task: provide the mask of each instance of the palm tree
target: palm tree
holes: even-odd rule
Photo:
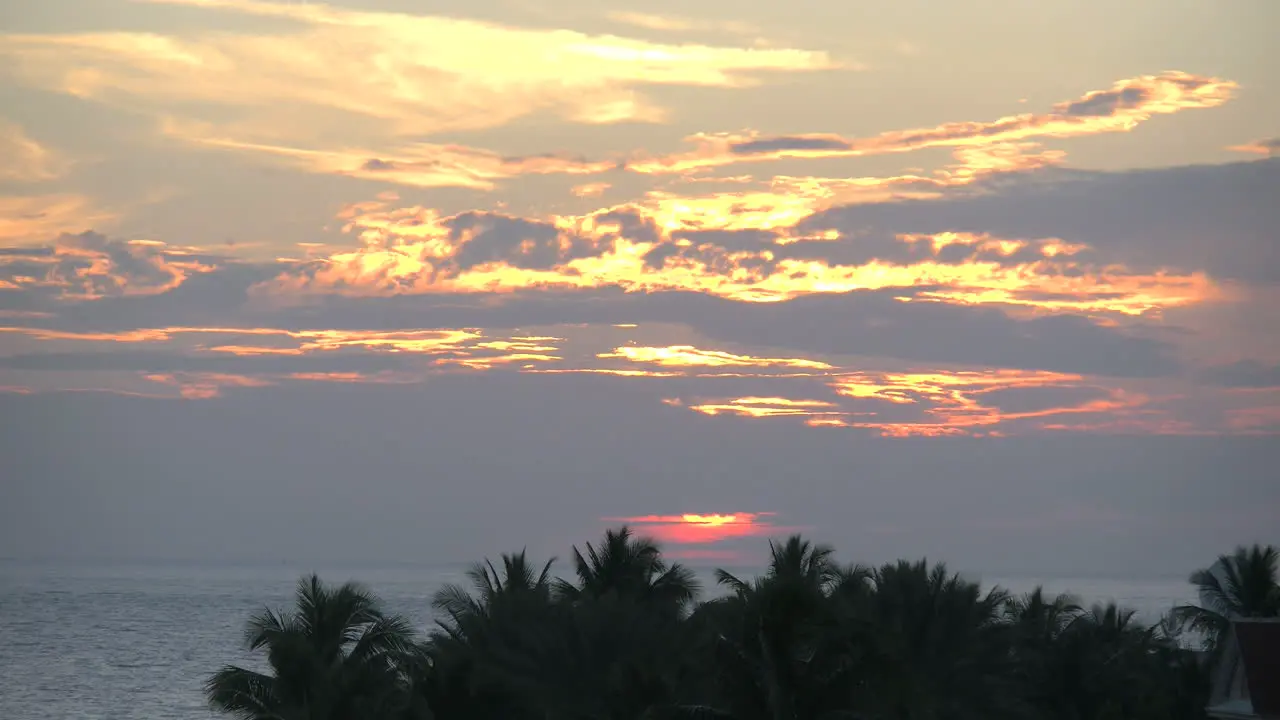
[[[978,585],[948,572],[944,564],[930,565],[923,560],[914,563],[903,561],[884,565],[871,573],[874,589],[867,612],[876,632],[877,673],[868,684],[868,700],[881,717],[917,719],[938,718],[995,718],[1014,714],[1008,627],[1000,618],[1008,595],[998,588],[983,593]]]
[[[771,560],[766,574],[749,583],[723,570],[717,570],[717,581],[734,591],[731,597],[703,604],[689,622],[709,639],[708,665],[714,668],[715,690],[703,705],[668,710],[666,717],[731,717],[740,720],[791,720],[823,717],[845,708],[849,697],[851,663],[846,662],[845,635],[840,633],[831,592],[847,576],[831,561],[832,549],[824,545],[814,545],[797,534],[780,544],[770,542]]]
[[[628,527],[624,526],[616,530],[608,530],[598,548],[586,542],[585,555],[575,546],[573,550],[574,569],[578,579],[577,584],[558,578],[555,584],[556,593],[565,601],[576,602],[586,599],[597,599],[610,594],[647,600],[679,612],[685,610],[697,596],[699,585],[692,571],[677,563],[669,565],[662,559],[660,549],[650,538],[635,537]]]
[[[1070,595],[1048,596],[1039,585],[1031,592],[1019,597],[1008,597],[1004,609],[1007,620],[1022,637],[1045,641],[1053,641],[1082,611],[1078,599]]]
[[[267,674],[235,666],[225,666],[206,681],[205,692],[211,708],[244,720],[341,720],[382,718],[402,714],[409,703],[402,684],[401,661],[413,646],[413,630],[405,619],[384,614],[377,599],[362,587],[351,582],[332,589],[313,575],[301,579],[297,588],[295,609],[290,614],[266,610],[249,620],[244,638],[249,651],[264,652],[271,672]]]
[[[557,605],[543,623],[531,632],[534,641],[494,657],[507,685],[546,718],[573,720],[637,720],[653,707],[675,704],[682,674],[687,668],[691,639],[684,631],[685,619],[643,598],[609,594]]]
[[[1208,648],[1212,651],[1222,647],[1222,642],[1232,619],[1246,617],[1274,617],[1280,615],[1280,582],[1277,575],[1280,562],[1280,550],[1270,545],[1264,547],[1256,544],[1251,547],[1238,546],[1231,555],[1222,555],[1208,568],[1198,570],[1190,576],[1190,582],[1198,588],[1201,605],[1185,605],[1175,608],[1174,614],[1187,628],[1202,635]]]
[[[1078,615],[1063,631],[1050,649],[1051,671],[1040,689],[1038,708],[1048,717],[1075,720],[1079,718],[1172,718],[1174,710],[1170,705],[1185,689],[1187,677],[1186,655],[1162,639],[1158,626],[1145,627],[1137,622],[1134,611],[1110,603],[1094,605]],[[1193,707],[1197,712],[1204,706]]]
[[[1020,694],[1030,706],[1048,717],[1060,706],[1061,682],[1062,678],[1058,664],[1062,635],[1083,611],[1075,597],[1066,595],[1048,596],[1041,587],[1036,587],[1033,591],[1022,596],[1008,598],[1004,608],[1004,620],[1009,625],[1011,646],[1010,651],[1015,661],[1012,671],[1020,686]]]
[[[550,570],[554,558],[537,569],[523,551],[501,556],[501,571],[489,560],[474,565],[467,571],[471,589],[455,584],[446,585],[433,596],[432,608],[443,615],[424,652],[427,662],[418,664],[414,677],[415,687],[443,717],[498,718],[534,717],[533,711],[512,686],[510,662],[532,652],[547,639],[541,634],[553,612]]]
[[[433,634],[428,653],[432,658],[431,704],[442,718],[637,719],[651,704],[672,702],[673,674],[686,654],[681,643],[681,616],[668,601],[689,596],[672,590],[669,585],[685,571],[663,567],[651,542],[631,539],[628,533],[610,533],[599,550],[589,545],[585,556],[579,552],[581,588],[549,579],[551,562],[536,569],[522,553],[503,556],[501,569],[486,561],[470,569],[471,587],[447,586],[436,594],[432,606],[447,616],[437,621],[441,629]]]
[[[537,571],[527,558],[526,551],[501,556],[503,568],[501,574],[490,560],[474,564],[466,574],[476,595],[457,584],[447,584],[434,595],[432,602],[433,608],[446,614],[454,624],[464,616],[487,616],[502,606],[508,606],[522,603],[545,604],[551,601],[550,567],[556,559],[549,560]]]

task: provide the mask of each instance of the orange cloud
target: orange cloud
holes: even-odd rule
[[[1273,156],[1280,155],[1280,137],[1256,140],[1252,142],[1228,147],[1228,150],[1268,156]]]
[[[942,371],[915,373],[844,372],[833,376],[826,382],[837,397],[831,401],[816,399],[797,400],[780,397],[747,397],[689,402],[673,397],[663,402],[707,415],[735,415],[746,418],[796,418],[813,427],[841,427],[873,430],[887,437],[966,435],[975,436],[994,436],[1038,430],[1067,428],[1069,424],[1048,419],[1076,415],[1085,417],[1080,426],[1096,422],[1095,417],[1118,416],[1124,418],[1132,431],[1154,433],[1169,431],[1171,419],[1145,407],[1152,398],[1131,390],[1090,384],[1080,375],[1042,371],[1008,369],[975,371]],[[983,397],[990,393],[1029,388],[1059,391],[1086,390],[1096,395],[1082,400],[1044,401],[1041,407],[1009,411]],[[903,410],[882,409],[867,401],[878,401]]]
[[[211,272],[217,267],[199,259],[186,250],[168,247],[165,243],[146,240],[123,241],[110,239],[93,232],[84,232],[77,235],[64,234],[58,237],[51,248],[37,248],[29,255],[17,255],[0,258],[0,263],[19,259],[46,267],[43,275],[14,278],[15,284],[21,287],[46,287],[59,288],[63,298],[71,300],[93,300],[105,297],[161,294],[179,286],[192,274]]]
[[[1128,131],[1155,115],[1220,106],[1231,98],[1238,85],[1232,81],[1174,71],[1153,75],[1146,75],[1117,81],[1110,90],[1091,91],[1077,100],[1057,104],[1046,114],[1027,113],[1005,117],[989,122],[950,122],[931,128],[891,131],[869,138],[848,138],[834,134],[808,134],[784,136],[764,136],[754,133],[701,133],[687,138],[696,148],[683,154],[627,161],[628,170],[644,173],[683,173],[738,163],[794,158],[858,157],[867,155],[905,152],[932,147],[970,148],[1020,142],[1039,137],[1065,138],[1103,133]]]
[[[0,327],[0,333],[18,334],[40,341],[142,343],[169,343],[182,336],[191,336],[197,341],[187,349],[205,353],[225,354],[246,357],[266,355],[291,356],[355,349],[379,353],[404,353],[431,356],[434,367],[457,366],[475,370],[485,370],[505,366],[519,366],[523,369],[533,369],[537,364],[562,360],[556,353],[563,338],[544,336],[515,336],[503,339],[493,338],[479,331],[450,329],[384,331],[364,330],[289,330],[270,328],[167,327],[113,332],[70,332],[31,327]],[[287,377],[298,379],[363,382],[404,382],[406,375],[393,373],[327,373],[294,373]],[[220,336],[237,335],[237,342],[208,344],[200,341],[201,336]],[[424,365],[422,371],[413,376],[419,380],[428,367]],[[267,344],[282,341],[292,344]],[[186,384],[194,386],[201,384],[193,381]]]
[[[766,518],[774,513],[757,513],[735,512],[731,513],[665,515],[650,515],[630,517],[617,517],[601,518],[606,522],[619,522],[636,527],[637,531],[660,542],[684,545],[696,545],[716,543],[731,539],[751,537],[766,537],[786,532],[792,529],[776,526]]]
[[[922,422],[887,422],[875,419],[843,422],[845,426],[877,429],[887,436],[970,434],[1011,421],[1069,414],[1091,414],[1116,413],[1141,407],[1148,400],[1145,396],[1117,389],[1110,390],[1105,397],[1077,404],[1018,412],[1008,412],[983,402],[982,395],[999,389],[1071,387],[1083,381],[1083,376],[1061,373],[1009,369],[1001,370],[937,373],[854,373],[836,378],[830,383],[837,394],[850,398],[880,400],[896,404],[927,403],[931,405],[926,411],[929,420]]]

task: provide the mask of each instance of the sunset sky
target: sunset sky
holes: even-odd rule
[[[770,537],[802,531],[864,561],[926,555],[978,570],[1186,572],[1239,542],[1280,542],[1280,56],[1280,3],[940,1],[622,4],[573,0],[340,0],[58,0],[0,4],[0,557],[468,560],[524,547],[544,557],[626,521],[692,562],[752,562]]]

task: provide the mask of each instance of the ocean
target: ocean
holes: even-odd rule
[[[288,608],[298,576],[314,570],[326,581],[360,580],[378,594],[390,610],[407,616],[423,629],[432,624],[428,598],[444,583],[462,581],[466,565],[310,567],[287,565],[232,565],[177,563],[41,563],[0,560],[0,720],[207,720],[214,716],[205,706],[200,689],[205,678],[225,663],[258,664],[240,648],[244,622],[264,606]],[[1114,600],[1137,611],[1144,621],[1154,621],[1175,604],[1194,601],[1195,594],[1184,578],[1112,578],[970,575],[987,586],[996,585],[1020,594],[1040,584],[1052,592],[1070,591],[1088,603]],[[710,588],[712,567],[697,569]]]

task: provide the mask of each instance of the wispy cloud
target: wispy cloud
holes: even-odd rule
[[[260,2],[253,0],[163,0],[223,12],[281,19],[297,27],[271,34],[228,33],[166,34],[121,31],[68,34],[9,34],[0,36],[0,52],[12,76],[35,86],[167,115],[192,101],[242,109],[243,117],[217,133],[247,147],[280,145],[282,126],[292,138],[320,139],[373,133],[384,138],[496,127],[536,112],[551,112],[568,121],[589,124],[661,120],[666,111],[640,93],[644,86],[752,87],[769,73],[813,71],[838,67],[825,53],[798,49],[774,49],[657,43],[611,35],[592,35],[570,30],[529,29],[453,17],[351,10],[315,3]],[[340,119],[324,119],[315,108],[340,112]]]
[[[1080,426],[1122,418],[1130,424],[1129,432],[1158,433],[1170,431],[1167,413],[1147,409],[1149,398],[1139,393],[1095,385],[1080,376],[1040,371],[1001,370],[997,371],[936,370],[931,372],[895,373],[861,371],[838,374],[825,381],[834,399],[792,399],[784,397],[761,397],[670,399],[670,403],[706,415],[728,415],[760,419],[795,419],[814,427],[867,429],[888,437],[995,436],[1044,431],[1048,427],[1058,430],[1074,429],[1078,425],[1063,419],[1081,415]]]
[[[219,130],[208,124],[167,117],[161,121],[162,133],[204,147],[263,155],[276,158],[292,167],[315,173],[336,175],[416,187],[458,187],[479,190],[493,190],[498,182],[525,175],[584,175],[601,173],[614,168],[617,163],[606,161],[593,161],[556,153],[522,157],[507,157],[491,151],[463,146],[419,143],[397,145],[382,151],[347,147],[339,149],[309,148],[263,142],[248,142],[216,134]]]
[[[722,351],[704,350],[691,346],[648,347],[638,346],[622,346],[611,352],[597,354],[598,358],[606,359],[619,358],[635,363],[650,364],[666,367],[738,367],[828,370],[833,369],[832,365],[819,361],[797,358],[776,358],[739,355]]]
[[[265,327],[171,327],[110,331],[69,331],[32,325],[0,327],[0,349],[0,384],[42,390],[48,382],[21,382],[32,372],[66,376],[60,385],[186,399],[208,399],[296,382],[418,384],[446,374],[495,373],[550,377],[560,374],[600,375],[620,383],[654,382],[651,402],[694,413],[750,421],[789,422],[820,429],[876,433],[887,437],[1008,436],[1062,432],[1117,432],[1131,434],[1256,434],[1270,431],[1264,421],[1275,401],[1263,379],[1229,380],[1250,393],[1186,395],[1185,387],[1172,380],[1137,382],[1034,369],[978,369],[940,365],[902,371],[882,369],[884,363],[856,357],[820,358],[779,357],[689,346],[622,346],[607,352],[591,352],[600,330],[582,327],[562,336],[457,329],[385,330],[355,329],[294,330]],[[143,353],[109,347],[146,346]]]
[[[69,160],[61,154],[27,135],[21,126],[0,118],[0,181],[7,181],[24,183],[45,181],[57,178],[64,174],[70,165]]]
[[[0,242],[15,246],[36,245],[46,243],[62,234],[83,232],[95,228],[101,228],[118,218],[115,213],[96,207],[94,201],[83,195],[67,193],[42,195],[0,196]]]
[[[751,24],[736,21],[699,19],[674,15],[665,15],[626,11],[612,11],[606,14],[609,19],[622,24],[651,30],[672,32],[712,31],[740,35],[751,35],[759,33],[759,29]]]
[[[1058,103],[1047,113],[1024,113],[986,122],[949,122],[934,127],[891,131],[865,138],[847,137],[835,134],[810,134],[770,136],[753,133],[701,133],[686,139],[696,147],[688,152],[648,159],[630,159],[627,168],[641,173],[685,173],[733,164],[793,158],[856,157],[942,147],[974,147],[1023,142],[1037,138],[1064,138],[1131,130],[1156,115],[1170,114],[1185,110],[1217,107],[1230,100],[1238,85],[1230,80],[1171,71],[1157,75],[1145,75],[1117,81],[1110,90],[1091,91],[1077,100]]]
[[[1243,144],[1230,146],[1227,149],[1235,151],[1267,156],[1273,156],[1280,155],[1280,137],[1274,137],[1272,138],[1262,139]]]

